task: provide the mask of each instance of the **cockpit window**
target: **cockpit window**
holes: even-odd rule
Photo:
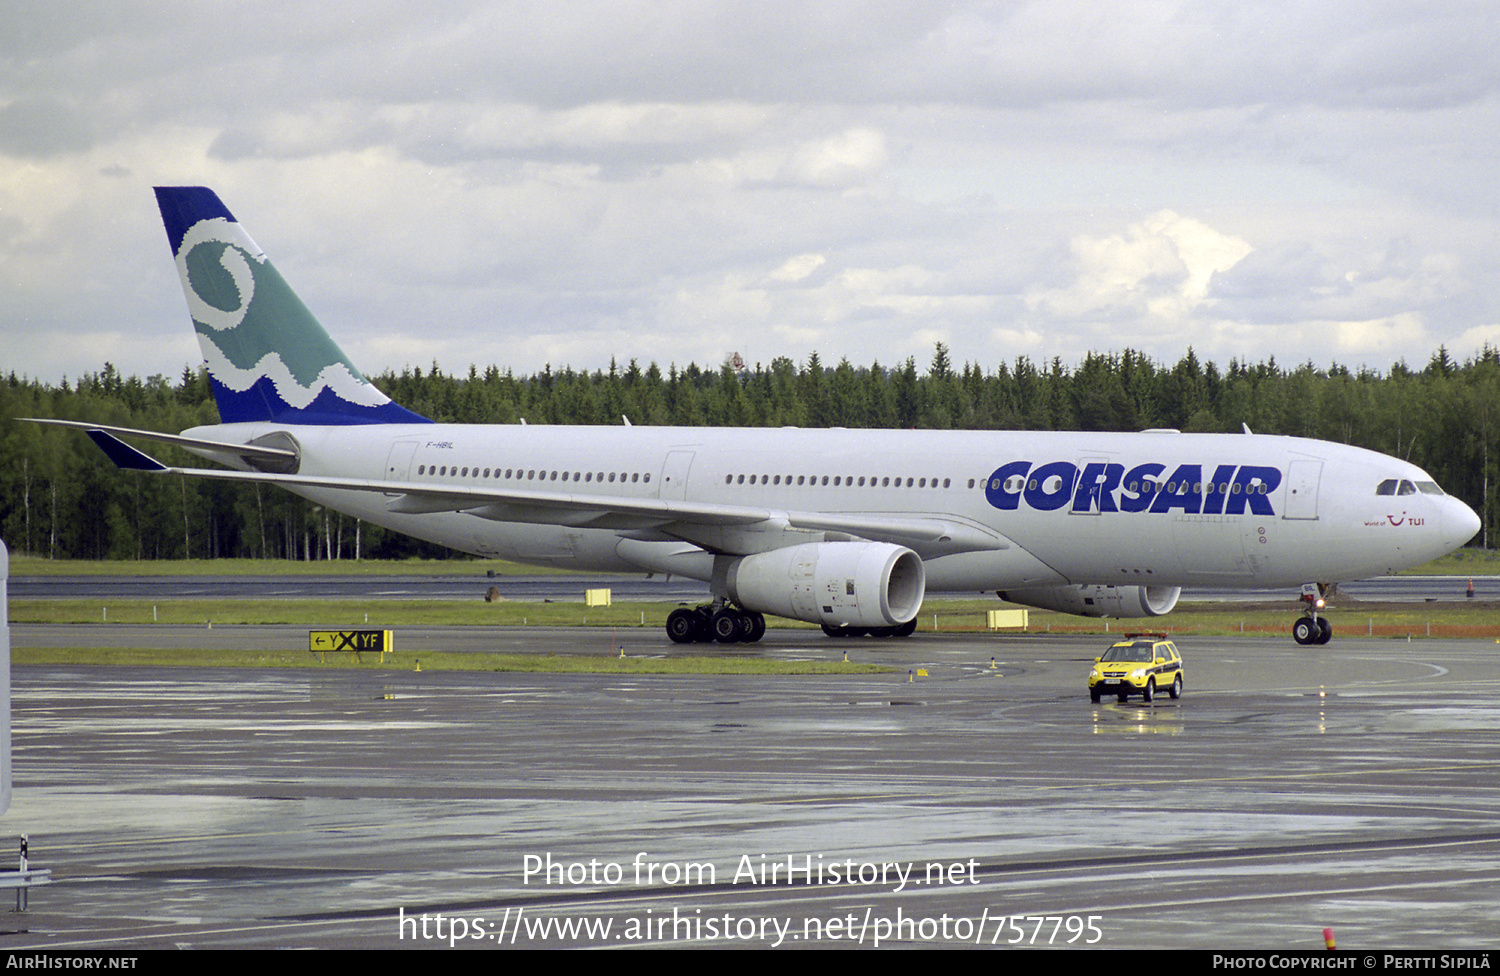
[[[1381,496],[1422,494],[1442,495],[1446,494],[1434,481],[1419,481],[1414,483],[1408,480],[1388,479],[1383,481],[1377,486],[1376,495]]]

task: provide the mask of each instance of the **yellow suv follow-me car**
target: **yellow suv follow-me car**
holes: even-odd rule
[[[1097,704],[1105,694],[1115,694],[1122,703],[1132,694],[1140,695],[1145,702],[1151,702],[1158,691],[1164,690],[1174,699],[1180,698],[1184,684],[1182,662],[1175,645],[1162,634],[1129,634],[1096,659],[1087,679],[1091,700]]]

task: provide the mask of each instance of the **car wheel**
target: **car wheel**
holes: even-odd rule
[[[1099,703],[1101,700],[1101,693],[1095,689],[1090,689],[1090,698],[1093,703]]]
[[[1154,678],[1148,678],[1147,683],[1142,693],[1143,701],[1148,704],[1153,701],[1155,694],[1155,683]]]
[[[1183,690],[1183,680],[1180,673],[1175,678],[1172,686],[1169,692],[1170,697],[1175,700],[1180,698]]]

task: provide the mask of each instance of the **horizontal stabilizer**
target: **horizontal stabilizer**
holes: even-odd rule
[[[157,472],[168,471],[168,467],[104,430],[95,428],[87,430],[88,435],[118,467],[124,469]]]
[[[89,432],[101,431],[118,436],[134,437],[177,446],[192,451],[208,451],[241,458],[266,462],[295,462],[298,454],[293,450],[253,444],[236,444],[151,431],[74,421],[43,418],[21,418],[28,422],[72,428]]]

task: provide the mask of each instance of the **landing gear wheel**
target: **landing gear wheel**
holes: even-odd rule
[[[747,631],[747,623],[739,612],[728,608],[722,608],[713,612],[710,620],[711,638],[721,643],[733,643],[741,640],[741,635]]]
[[[669,616],[666,623],[666,632],[669,638],[675,643],[685,644],[695,641],[697,627],[696,620],[697,616],[694,611],[680,608],[672,612]]]
[[[1301,617],[1293,625],[1292,632],[1295,642],[1301,645],[1307,645],[1316,642],[1321,633],[1321,629],[1318,621],[1310,617]]]
[[[742,641],[752,643],[760,641],[766,632],[766,623],[764,615],[758,612],[750,611],[745,614],[749,627],[747,636],[742,636]]]
[[[903,638],[911,636],[915,631],[917,627],[917,621],[914,616],[913,619],[904,624],[894,628],[894,635]]]
[[[1171,699],[1175,700],[1181,697],[1183,690],[1183,680],[1180,673],[1175,678],[1172,686],[1169,691],[1169,695]]]
[[[1333,634],[1333,629],[1327,618],[1318,618],[1317,623],[1319,630],[1319,634],[1315,640],[1318,645],[1326,644],[1330,641]]]

